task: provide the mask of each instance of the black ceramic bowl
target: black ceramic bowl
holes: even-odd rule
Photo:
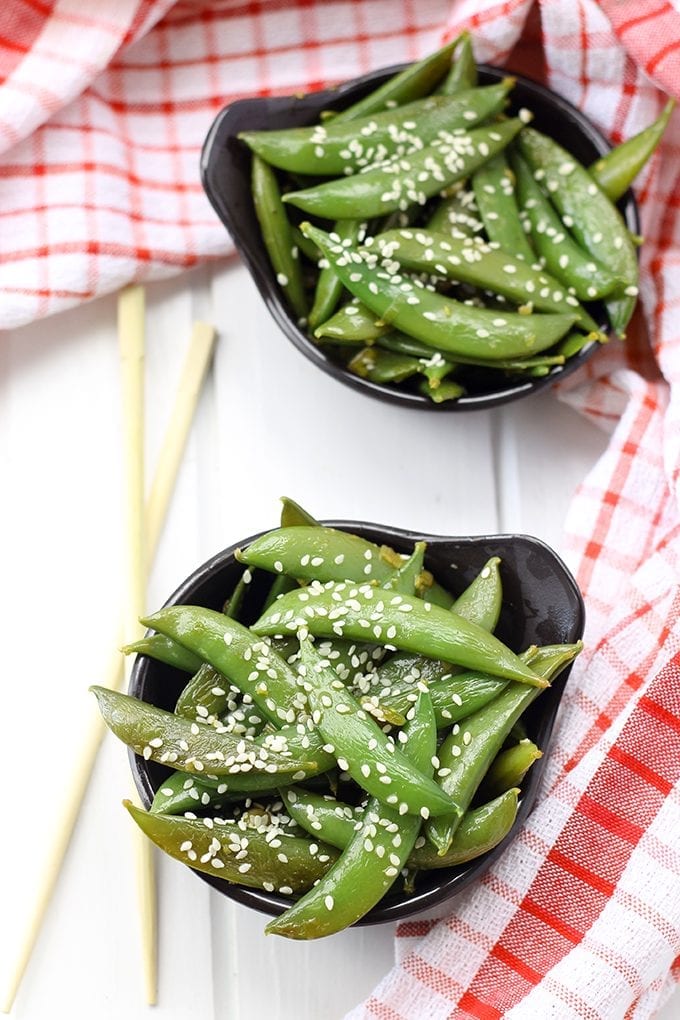
[[[500,555],[504,593],[503,606],[496,634],[516,652],[534,644],[572,643],[581,638],[584,627],[584,605],[579,591],[567,568],[550,548],[533,537],[514,535],[449,538],[417,534],[384,526],[354,522],[330,522],[333,526],[356,533],[378,544],[387,543],[400,552],[410,552],[416,540],[428,542],[426,565],[443,585],[457,595],[470,583],[491,556]],[[391,921],[409,916],[455,895],[489,866],[512,837],[512,831],[504,842],[480,858],[458,867],[421,874],[414,895],[406,896],[396,887],[358,923],[369,924]],[[252,536],[216,555],[187,578],[171,596],[167,604],[196,604],[219,610],[244,568],[234,558],[235,549],[245,546],[258,536]],[[140,655],[135,662],[130,681],[130,694],[171,711],[188,678],[184,673]],[[555,717],[569,672],[568,667],[531,707],[525,717],[529,735],[544,751],[548,749]],[[230,898],[271,915],[281,914],[291,901],[283,895],[243,887],[197,872],[199,877]],[[154,794],[171,770],[130,753],[130,758],[134,779],[144,806],[149,807]],[[533,805],[546,759],[545,755],[531,769],[523,785],[520,806],[515,826],[520,825]],[[267,591],[256,571],[245,608],[245,622],[254,622]]]
[[[406,65],[401,65],[368,74],[333,89],[296,97],[257,98],[235,101],[220,112],[208,133],[201,156],[201,180],[210,201],[229,232],[274,319],[294,345],[322,370],[349,386],[388,402],[434,411],[458,411],[488,408],[537,392],[580,367],[599,345],[592,343],[544,377],[532,379],[506,377],[502,373],[477,370],[466,377],[467,395],[457,400],[435,404],[425,396],[404,387],[382,386],[354,375],[304,332],[287,306],[266,253],[251,198],[250,179],[251,153],[237,137],[240,131],[301,126],[315,122],[324,108],[343,108],[363,96]],[[535,114],[534,127],[553,137],[586,166],[609,151],[611,145],[580,111],[549,89],[521,76],[516,76],[517,82],[510,96],[510,114],[525,106]],[[631,232],[639,233],[638,211],[632,192],[628,192],[618,205]],[[506,70],[480,64],[479,84],[493,84],[507,75]],[[608,329],[607,316],[601,315],[602,327]]]

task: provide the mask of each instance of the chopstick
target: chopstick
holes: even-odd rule
[[[213,326],[199,322],[194,325],[190,345],[182,371],[181,380],[160,454],[156,471],[145,510],[147,572],[151,566],[161,535],[179,467],[202,386],[211,361],[216,336]],[[36,895],[23,932],[17,938],[18,951],[1,1007],[3,1013],[10,1012],[37,939],[60,872],[89,782],[99,747],[107,729],[93,705],[92,713],[52,846],[50,859],[36,884]],[[119,649],[122,639],[122,625],[115,646],[103,678],[104,685],[118,690],[123,684],[123,657]]]
[[[123,289],[118,298],[118,331],[123,415],[122,420],[123,442],[126,565],[123,604],[123,637],[126,644],[134,642],[144,632],[138,619],[145,614],[147,578],[145,546],[146,532],[144,513],[145,472],[144,467],[144,434],[145,293],[143,287],[134,285]],[[151,1006],[157,1001],[158,966],[156,880],[152,846],[138,830],[132,833],[141,941],[142,965],[146,1001]]]

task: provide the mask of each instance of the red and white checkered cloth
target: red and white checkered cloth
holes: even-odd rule
[[[680,395],[680,114],[637,186],[646,241],[642,254],[642,313],[625,345],[614,343],[561,387],[561,396],[612,434],[608,451],[581,486],[568,517],[572,561],[588,605],[587,645],[569,681],[538,806],[514,842],[482,880],[451,903],[445,917],[402,923],[397,934],[397,965],[351,1018],[495,1018],[612,1020],[653,1016],[680,974]],[[460,0],[297,0],[293,3],[186,0],[104,0],[88,5],[72,0],[4,0],[0,25],[0,327],[16,325],[137,280],[148,280],[229,252],[231,246],[201,192],[198,174],[199,147],[215,113],[225,102],[248,93],[285,93],[337,81],[382,65],[419,56],[467,25],[473,30],[477,56],[542,78],[586,112],[615,142],[634,134],[658,115],[667,91],[680,96],[680,13],[667,0],[538,0]]]

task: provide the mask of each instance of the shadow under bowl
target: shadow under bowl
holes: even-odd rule
[[[582,637],[585,617],[583,601],[573,577],[556,554],[540,540],[524,535],[500,535],[454,538],[423,535],[372,523],[325,522],[379,544],[388,544],[401,553],[411,552],[415,541],[427,541],[426,566],[455,596],[465,590],[491,556],[500,556],[504,598],[496,635],[517,653],[531,645],[573,643]],[[524,780],[517,819],[508,837],[493,850],[468,863],[453,868],[421,873],[414,894],[407,896],[395,886],[358,924],[363,925],[393,921],[407,917],[454,896],[482,873],[499,856],[530,811],[538,791],[558,707],[570,670],[568,666],[524,715],[528,734],[544,752]],[[165,605],[190,604],[220,610],[244,569],[235,558],[235,552],[260,536],[254,535],[215,555],[187,578],[170,597]],[[185,673],[146,657],[137,656],[131,675],[129,694],[171,712],[189,677]],[[280,894],[239,886],[196,871],[200,878],[231,899],[270,915],[279,915],[290,905],[291,899]],[[136,788],[146,809],[171,769],[129,753]],[[244,608],[243,621],[248,625],[257,619],[271,576],[255,570]]]
[[[355,375],[334,359],[328,349],[314,341],[298,324],[295,316],[288,307],[264,247],[251,196],[251,152],[238,138],[239,132],[304,126],[316,122],[323,109],[341,109],[361,98],[407,65],[400,65],[367,74],[333,89],[297,96],[243,99],[233,102],[218,114],[204,142],[200,164],[202,184],[210,201],[231,236],[273,318],[291,342],[318,367],[346,385],[384,401],[435,412],[460,411],[488,408],[538,392],[581,366],[599,345],[591,342],[562,366],[554,366],[547,376],[532,379],[507,377],[498,371],[468,370],[465,381],[467,394],[457,400],[437,404],[404,383],[400,387],[377,384]],[[611,149],[609,142],[576,107],[544,86],[515,74],[516,84],[510,95],[509,114],[514,115],[524,106],[534,113],[533,126],[559,142],[586,167]],[[619,208],[630,231],[639,234],[638,208],[631,190],[619,201]],[[493,84],[508,76],[506,70],[486,65],[479,65],[479,84]],[[601,306],[594,313],[604,331],[609,331],[608,321]]]

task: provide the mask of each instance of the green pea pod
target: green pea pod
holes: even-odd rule
[[[638,293],[638,265],[634,246],[620,213],[584,167],[552,139],[528,127],[519,138],[520,149],[535,173],[539,170],[544,175],[546,188],[563,220],[567,217],[574,235],[583,248],[622,280],[621,293],[615,292],[607,299],[606,306],[613,330],[622,337],[635,307]]]
[[[388,580],[402,564],[402,558],[386,546],[381,547],[353,534],[322,526],[292,526],[271,531],[256,539],[244,550],[239,550],[236,555],[242,562],[274,572],[287,574],[301,579],[322,581],[361,580]]]
[[[535,743],[527,738],[511,747],[500,751],[492,763],[477,792],[477,799],[484,802],[500,795],[514,787],[518,787],[535,761],[542,757],[542,753]]]
[[[125,655],[134,654],[144,655],[171,666],[184,672],[195,674],[203,664],[203,660],[173,640],[161,634],[154,634],[124,646],[120,649]]]
[[[242,610],[245,597],[250,585],[252,578],[250,571],[245,570],[241,575],[229,598],[226,603],[223,611],[225,615],[232,619],[238,620],[240,614]]]
[[[153,814],[182,814],[187,811],[191,812],[220,809],[229,798],[226,785],[217,780],[204,779],[181,772],[174,772],[165,779],[155,794],[150,810]],[[242,798],[243,794],[239,792],[238,797]]]
[[[320,253],[314,244],[308,239],[303,236],[298,226],[291,226],[291,234],[293,243],[293,247],[298,249],[309,261],[316,265],[321,257]]]
[[[507,253],[529,265],[534,264],[535,256],[520,219],[514,188],[514,177],[508,165],[504,153],[500,153],[474,172],[471,182],[477,205],[489,240],[498,244]]]
[[[291,787],[280,789],[280,795],[290,816],[309,834],[339,849],[345,849],[352,838],[365,812],[364,808],[355,808],[339,802],[333,797],[321,795],[300,787]]]
[[[364,305],[357,301],[351,301],[340,309],[326,322],[316,328],[314,335],[319,339],[326,340],[341,344],[361,344],[373,341],[391,330],[389,323],[383,322],[371,311]]]
[[[319,522],[301,506],[293,500],[288,497],[281,497],[282,508],[281,513],[281,527],[286,527],[303,525],[310,526],[318,526]]]
[[[676,103],[676,99],[669,99],[660,115],[650,126],[613,149],[605,156],[599,159],[589,167],[589,173],[603,192],[614,202],[618,201],[625,193],[648,161],[661,141]]]
[[[427,547],[427,542],[420,541],[415,543],[413,552],[394,572],[384,585],[384,589],[399,593],[409,595],[416,594],[419,579],[424,569],[424,558]]]
[[[286,194],[283,200],[310,214],[326,219],[362,218],[368,219],[406,208],[412,203],[425,204],[428,199],[455,182],[463,179],[511,142],[523,127],[522,121],[516,118],[487,126],[479,127],[460,134],[455,130],[449,133],[441,132],[437,141],[410,154],[349,177],[340,178]]]
[[[400,106],[422,96],[429,95],[449,68],[452,55],[458,43],[458,37],[439,50],[420,61],[413,63],[363,98],[333,116],[333,123],[348,120],[352,120],[396,106]]]
[[[478,79],[477,70],[473,52],[471,39],[468,33],[464,32],[460,39],[460,46],[456,53],[456,57],[448,74],[436,92],[443,95],[455,95],[463,90],[475,87]]]
[[[580,306],[576,298],[567,293],[560,282],[527,262],[478,241],[449,239],[426,230],[392,230],[377,237],[374,242],[380,253],[410,270],[433,273],[500,294],[519,305],[531,304],[539,311],[575,315],[579,326],[591,330],[597,330],[597,325],[590,315]],[[498,328],[502,328],[505,322],[503,314],[499,312],[495,321]]]
[[[508,648],[480,627],[439,606],[368,585],[330,584],[323,586],[310,585],[304,592],[292,592],[282,598],[277,605],[262,615],[252,628],[256,634],[267,635],[296,631],[322,637],[344,637],[354,640],[367,639],[474,669],[480,669],[497,676],[543,687],[548,683],[538,677]]]
[[[313,303],[308,319],[309,328],[313,331],[316,327],[328,320],[335,310],[344,290],[342,283],[331,266],[324,264],[320,270],[317,280]],[[332,232],[341,243],[347,240],[353,244],[362,239],[365,232],[365,224],[360,220],[349,219],[337,221]]]
[[[527,217],[530,224],[533,243],[540,257],[544,260],[547,271],[567,287],[572,287],[579,300],[589,301],[604,298],[621,285],[621,279],[606,266],[580,247],[574,240],[533,175],[528,165],[517,153],[513,153],[512,161],[517,183],[518,193],[523,212]]]
[[[210,665],[204,662],[181,693],[175,707],[175,714],[191,721],[206,722],[218,719],[228,707],[230,699],[230,683]]]
[[[274,578],[271,586],[263,605],[263,609],[268,608],[276,602],[279,597],[294,589],[298,586],[297,582],[294,578],[281,574]]]
[[[141,830],[162,850],[174,858],[194,869],[239,885],[292,895],[306,890],[322,877],[339,855],[333,847],[311,842],[307,837],[295,836],[273,826],[247,825],[245,821],[229,822],[218,819],[190,819],[147,813],[136,807],[129,801],[124,801],[124,805]]]
[[[283,722],[295,722],[296,712],[304,710],[305,700],[297,684],[295,673],[285,661],[268,643],[258,640],[249,629],[217,612],[203,607],[181,606],[170,606],[145,619],[145,625],[163,633],[198,655],[243,692],[250,696],[267,720],[278,726]],[[290,593],[278,601],[278,606]]]
[[[265,246],[279,285],[292,309],[299,318],[305,318],[308,310],[300,266],[298,249],[294,243],[290,224],[283,203],[274,171],[259,157],[254,155],[252,165],[252,177],[251,181],[253,201]]]
[[[576,321],[576,314],[523,315],[505,311],[501,317],[505,325],[497,326],[498,311],[470,307],[426,288],[416,280],[370,265],[378,260],[371,249],[347,249],[330,241],[326,233],[304,223],[301,229],[315,240],[335,267],[345,286],[384,322],[432,347],[443,351],[455,360],[460,355],[491,360],[532,356],[558,342]]]
[[[501,748],[507,735],[515,723],[540,692],[538,688],[511,684],[491,702],[466,718],[462,725],[455,724],[451,732],[439,748],[437,777],[443,787],[466,811],[481,782]],[[429,821],[426,831],[428,838],[442,856],[448,849],[460,819],[453,813],[448,817]],[[533,660],[532,667],[536,673],[547,674],[547,665]]]
[[[436,206],[426,225],[426,230],[432,233],[440,233],[460,240],[480,234],[483,230],[483,224],[479,216],[473,192],[461,186],[455,193],[441,200]]]
[[[301,641],[301,654],[309,700],[313,708],[313,720],[326,741],[334,747],[334,753],[339,764],[361,788],[385,804],[394,806],[402,814],[420,815],[425,818],[456,810],[455,802],[445,795],[440,787],[413,765],[404,754],[366,713],[343,685],[326,660],[321,659],[309,641]]]
[[[428,870],[452,867],[465,863],[489,851],[499,844],[510,832],[517,816],[519,790],[515,788],[509,790],[490,802],[466,812],[453,836],[446,854],[440,855],[421,836],[408,860],[408,867],[420,870]]]
[[[347,367],[351,373],[379,384],[398,384],[420,373],[421,367],[419,360],[406,355],[392,352],[373,347],[364,347],[350,361]]]
[[[252,739],[223,732],[211,726],[202,726],[124,694],[93,685],[90,689],[95,695],[104,721],[114,734],[141,756],[192,774],[208,773],[217,776],[251,771],[269,777],[269,786],[273,775],[299,773],[306,763],[260,747]]]
[[[418,816],[405,818],[374,797],[369,801],[359,826],[336,862],[320,882],[282,916],[269,923],[265,931],[298,939],[318,938],[332,934],[349,926],[366,914],[391,887],[402,869],[416,841],[420,827]],[[407,760],[425,776],[432,768],[431,761],[436,744],[436,729],[431,705],[426,695],[421,695],[411,724],[406,729],[408,754]]]
[[[471,127],[501,112],[514,79],[507,79],[500,83],[460,93],[456,96],[434,96],[412,102],[405,106],[350,120],[335,118],[327,125],[278,130],[244,132],[237,136],[270,165],[291,172],[314,176],[339,176],[354,172],[398,156],[404,156],[436,139],[440,132]]]
[[[553,355],[542,354],[527,358],[502,359],[492,362],[456,355],[456,365],[474,365],[490,370],[509,372],[520,372],[537,365],[547,365],[552,366],[564,364],[566,359],[561,347],[560,341],[560,353]],[[413,357],[425,358],[432,350],[420,342],[397,332],[393,332],[383,337],[377,342],[379,347],[399,353],[409,354]],[[570,334],[571,338],[579,337],[582,341],[581,347],[586,343],[601,339],[601,333],[586,334]],[[434,352],[439,354],[443,357],[442,352]],[[570,342],[574,344],[573,338]]]

